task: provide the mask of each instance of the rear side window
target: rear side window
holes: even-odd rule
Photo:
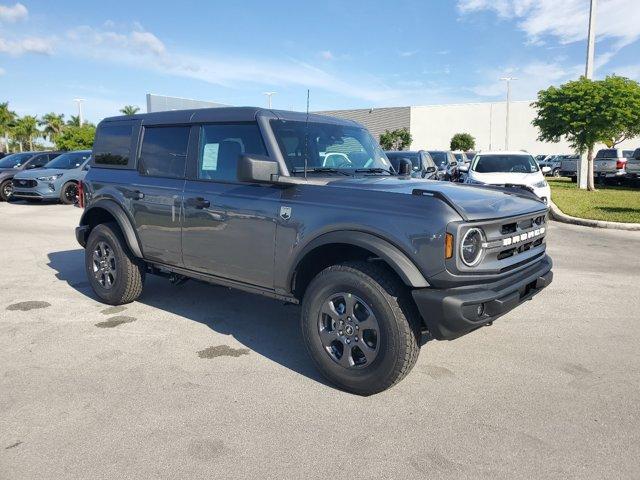
[[[220,180],[233,181],[237,180],[237,164],[240,156],[246,154],[266,155],[266,150],[257,124],[247,123],[245,124],[221,124],[203,125],[201,132],[200,152],[198,162],[198,178],[204,180]]]
[[[631,150],[625,150],[621,153],[623,153],[623,157],[627,159],[633,158],[633,153],[635,153]]]
[[[143,136],[140,160],[140,172],[145,175],[174,178],[183,178],[185,174],[185,169],[190,128],[190,126],[171,126],[167,127],[145,127]]]
[[[131,139],[133,125],[128,122],[126,123],[109,123],[100,125],[96,137],[94,147],[94,163],[98,165],[126,166],[129,162]]]

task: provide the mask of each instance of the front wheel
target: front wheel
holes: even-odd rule
[[[113,305],[119,305],[129,303],[137,299],[142,293],[145,272],[143,263],[131,254],[116,223],[106,223],[97,226],[91,230],[85,249],[85,267],[87,276],[92,287],[97,296],[104,302]]]
[[[61,190],[60,197],[61,202],[68,205],[77,203],[78,197],[78,187],[77,183],[73,182],[68,182],[63,185]]]
[[[552,176],[556,178],[560,177],[560,170],[558,169],[554,169],[552,173]]]
[[[4,201],[8,201],[12,194],[13,189],[12,186],[12,180],[6,180],[0,184],[0,198]]]
[[[416,362],[419,351],[420,325],[419,315],[407,290],[397,277],[384,266],[365,262],[350,262],[326,268],[313,279],[304,296],[301,323],[304,342],[312,359],[322,375],[342,389],[361,395],[370,395],[388,389],[407,375]]]

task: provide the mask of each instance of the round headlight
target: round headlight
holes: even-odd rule
[[[473,228],[466,232],[462,240],[460,254],[463,261],[466,265],[472,267],[478,264],[482,256],[484,235],[481,229]]]

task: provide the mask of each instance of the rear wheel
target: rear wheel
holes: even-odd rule
[[[60,199],[63,204],[73,204],[77,203],[78,197],[78,187],[77,183],[73,182],[68,182],[63,185],[61,190]]]
[[[420,323],[418,312],[406,288],[385,266],[362,262],[350,262],[329,267],[315,277],[309,286],[304,296],[301,322],[304,342],[312,359],[322,374],[330,381],[345,390],[362,395],[376,394],[392,386],[406,376],[416,362],[419,351]]]
[[[571,182],[573,183],[577,183],[577,177],[573,176],[575,177],[571,177]]]
[[[552,176],[556,178],[560,177],[560,172],[559,168],[557,168],[553,170],[552,175]]]
[[[129,303],[137,299],[142,293],[145,272],[143,263],[131,254],[116,223],[107,223],[96,226],[90,233],[85,250],[85,267],[88,279],[94,291],[99,298],[106,303],[116,305]]]
[[[6,180],[0,184],[0,198],[4,201],[8,201],[12,194],[12,180]]]

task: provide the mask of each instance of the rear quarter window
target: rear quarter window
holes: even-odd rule
[[[96,134],[93,151],[94,161],[95,165],[106,167],[125,167],[129,165],[131,156],[131,139],[134,126],[133,122],[115,122],[100,124]]]

